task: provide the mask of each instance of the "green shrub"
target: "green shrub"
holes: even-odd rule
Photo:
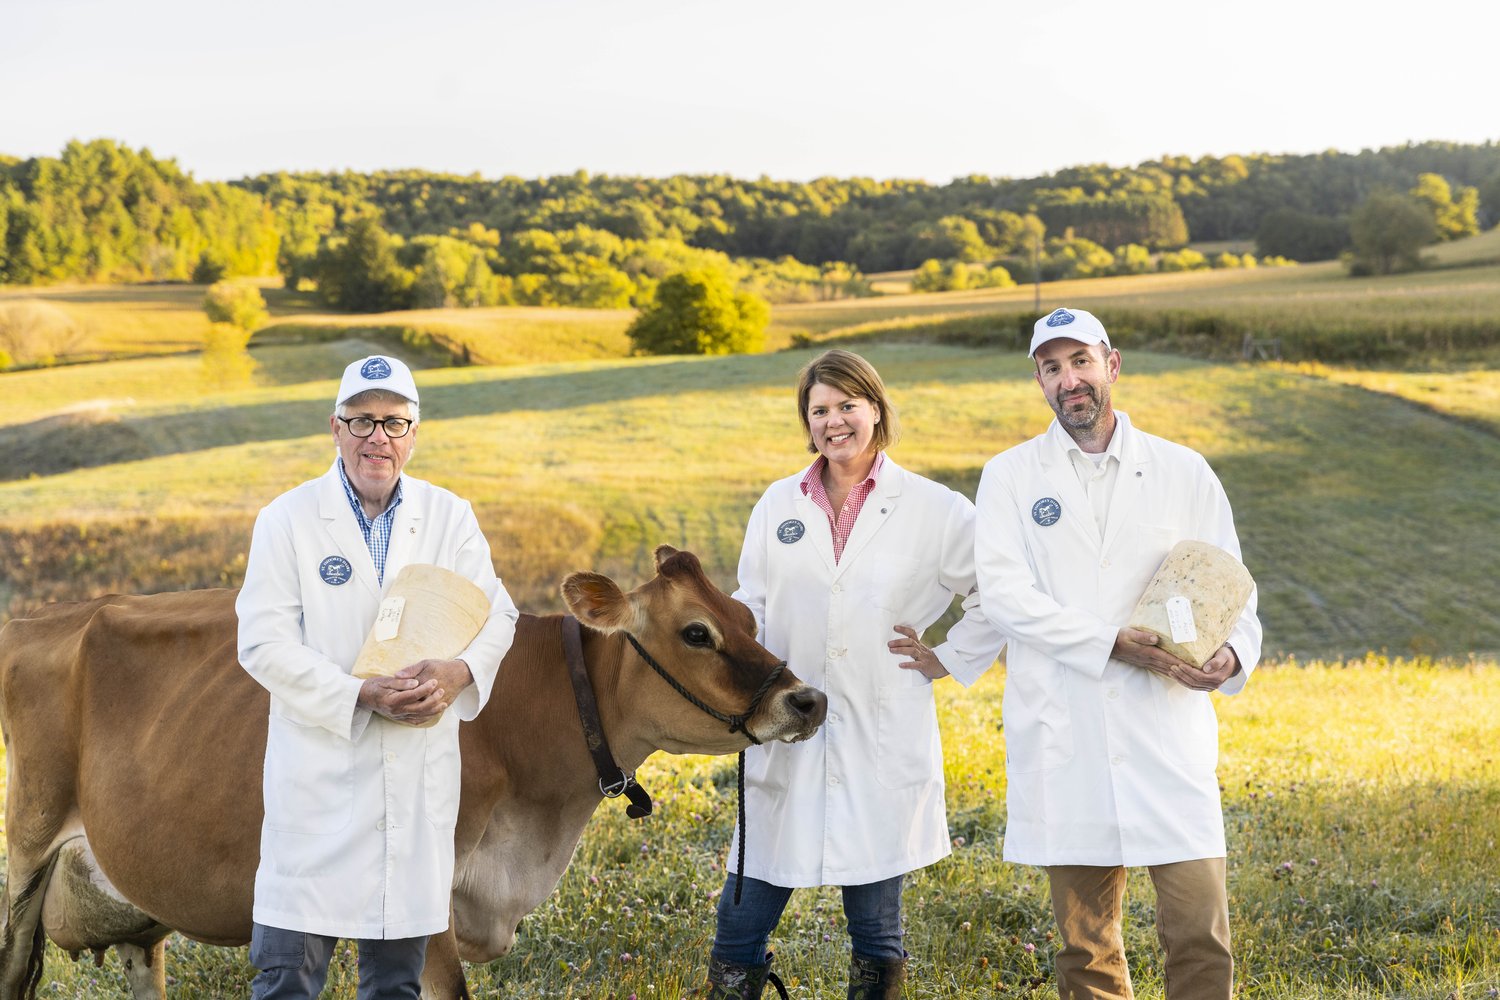
[[[7,364],[0,366],[23,365],[45,366],[53,364],[64,355],[77,351],[88,338],[88,328],[63,309],[42,301],[23,299],[0,303],[0,351],[7,359]]]
[[[764,348],[766,331],[770,318],[770,308],[763,298],[744,292],[737,292],[722,272],[705,269],[683,271],[663,279],[657,289],[655,304],[644,310],[626,332],[637,354],[699,354],[714,355],[756,352]]]
[[[237,282],[219,282],[212,285],[206,293],[203,305],[204,311],[212,323],[227,324],[248,332],[263,326],[269,318],[265,301],[259,290],[253,286]]]

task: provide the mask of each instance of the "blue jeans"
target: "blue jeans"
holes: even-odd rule
[[[322,992],[333,950],[338,938],[271,927],[254,923],[249,957],[252,964],[260,971],[252,983],[252,1000],[311,1000]],[[363,1000],[418,1000],[421,990],[420,982],[428,937],[357,941],[359,973],[358,997]]]
[[[770,936],[794,890],[744,876],[741,902],[737,906],[734,901],[735,874],[730,873],[718,902],[716,933],[711,956],[723,962],[744,965],[757,965],[764,962]],[[904,876],[899,875],[889,879],[864,885],[842,887],[844,908],[853,954],[880,961],[900,960],[905,954],[902,945],[901,895]]]

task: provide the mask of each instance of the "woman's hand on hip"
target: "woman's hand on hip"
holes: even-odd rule
[[[918,671],[930,680],[935,680],[949,675],[949,671],[936,656],[931,648],[922,643],[916,631],[908,626],[898,625],[893,628],[902,637],[888,641],[888,649],[894,654],[909,657],[908,661],[898,664],[899,667]]]

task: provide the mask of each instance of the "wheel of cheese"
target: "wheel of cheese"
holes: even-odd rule
[[[1236,557],[1216,546],[1200,541],[1181,541],[1174,546],[1153,577],[1131,615],[1129,625],[1158,635],[1160,648],[1189,663],[1201,668],[1227,640],[1235,623],[1245,609],[1255,584],[1247,569]]]
[[[462,652],[479,632],[491,612],[490,600],[480,588],[463,576],[435,565],[413,564],[402,568],[388,589],[375,622],[355,662],[352,673],[356,678],[391,677],[403,668],[424,659],[452,659]],[[437,717],[420,725],[435,724]]]

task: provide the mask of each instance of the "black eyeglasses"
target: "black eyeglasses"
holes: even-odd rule
[[[376,426],[381,426],[388,438],[395,439],[404,437],[413,425],[413,421],[407,418],[391,417],[378,420],[363,416],[347,418],[338,415],[337,419],[343,422],[354,437],[367,438],[373,434]]]

